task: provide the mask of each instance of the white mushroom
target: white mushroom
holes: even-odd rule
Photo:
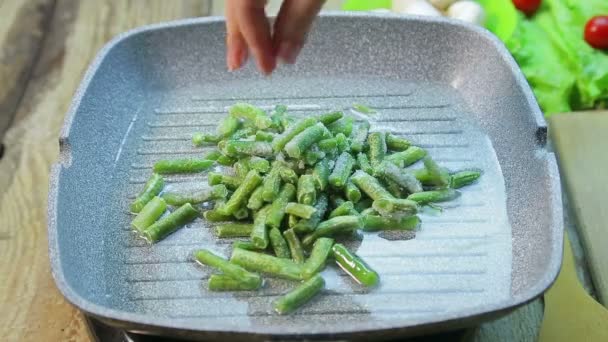
[[[483,26],[485,21],[485,13],[482,7],[477,2],[473,1],[464,0],[456,2],[449,7],[447,11],[447,15],[452,18],[461,20],[478,25]]]
[[[392,10],[397,13],[406,14],[426,16],[440,16],[442,15],[438,10],[425,0],[392,0]]]
[[[428,0],[434,7],[438,9],[443,11],[447,9],[450,5],[454,3],[457,0]]]

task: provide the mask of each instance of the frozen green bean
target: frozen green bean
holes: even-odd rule
[[[232,215],[236,220],[243,220],[249,217],[249,210],[245,207],[241,207],[237,209]]]
[[[314,150],[315,146],[313,146],[313,148],[305,152],[304,159],[305,164],[310,166],[314,165],[320,160],[324,158],[325,158],[326,154],[325,152],[317,150]]]
[[[234,162],[233,168],[237,178],[242,179],[244,178],[249,171],[250,170],[248,165],[246,165],[246,163],[241,160],[240,160],[235,163]]]
[[[244,103],[238,103],[229,108],[229,113],[232,117],[243,119],[250,123],[259,129],[264,129],[269,128],[272,122],[265,112],[261,109],[250,104]]]
[[[355,164],[355,159],[347,152],[343,152],[338,158],[332,171],[329,177],[329,183],[335,188],[343,188],[346,184],[350,175]]]
[[[143,208],[131,222],[131,226],[135,229],[141,234],[144,230],[150,226],[160,218],[166,210],[167,205],[163,199],[159,197],[153,197]]]
[[[212,200],[223,199],[227,198],[228,192],[227,187],[222,184],[214,185],[211,187],[200,189],[195,191],[191,191],[187,193],[173,192],[164,192],[162,195],[163,200],[168,204],[174,206],[180,206],[186,203],[197,204]]]
[[[270,169],[270,162],[267,160],[263,158],[255,156],[252,156],[241,160],[244,162],[248,165],[249,168],[257,171],[260,173],[267,173]]]
[[[303,279],[302,272],[302,266],[289,259],[280,258],[266,254],[265,254],[238,248],[233,250],[230,262],[253,272],[260,272],[266,274],[273,275],[282,278],[293,280],[299,280]]]
[[[289,229],[285,231],[284,230],[283,235],[288,244],[292,260],[299,264],[303,263],[305,260],[303,248],[299,239],[297,235],[293,229]]]
[[[250,234],[252,244],[259,249],[266,249],[269,243],[268,230],[266,224],[266,219],[268,212],[270,209],[270,205],[268,205],[261,209],[258,213],[254,220],[253,226],[252,230]]]
[[[303,245],[307,247],[312,245],[316,240],[322,237],[329,237],[345,233],[352,232],[362,226],[359,216],[350,215],[348,216],[338,216],[325,221],[321,222],[313,232],[304,237],[302,241]]]
[[[335,135],[339,133],[341,133],[348,137],[349,136],[351,135],[353,128],[353,123],[354,121],[352,117],[344,117],[331,123],[326,125],[328,130]]]
[[[413,230],[417,228],[420,223],[420,219],[416,216],[403,216],[399,215],[389,216],[383,216],[370,214],[362,215],[362,220],[363,224],[361,229],[369,232],[385,230]]]
[[[342,133],[338,133],[335,137],[336,138],[337,148],[337,152],[340,153],[346,152],[350,150],[350,143],[348,138]]]
[[[280,173],[280,169],[282,166],[275,162],[269,172],[264,179],[262,197],[266,202],[271,202],[278,196],[280,189],[281,182]]]
[[[423,191],[422,183],[410,172],[407,170],[402,169],[398,167],[394,164],[387,161],[385,161],[380,164],[378,171],[378,173],[382,176],[393,181],[406,190],[410,193],[414,193]]]
[[[303,155],[312,145],[326,137],[331,135],[326,128],[322,123],[318,123],[314,125],[307,128],[303,131],[298,134],[285,145],[284,150],[290,157],[298,159],[302,157]]]
[[[286,183],[297,184],[298,180],[298,176],[294,170],[286,166],[283,166],[279,167],[279,174],[282,181]]]
[[[236,161],[237,160],[233,158],[222,154],[222,155],[217,158],[217,160],[216,160],[219,165],[225,166],[229,166],[233,165]]]
[[[218,185],[223,184],[227,188],[231,190],[236,190],[243,181],[237,177],[223,174],[215,172],[208,172],[207,176],[209,185]]]
[[[246,283],[226,275],[220,274],[214,274],[209,277],[208,283],[208,289],[211,291],[250,291],[259,289],[261,287],[262,283],[257,284],[253,283]]]
[[[398,137],[390,133],[386,133],[386,142],[388,150],[395,151],[404,151],[408,149],[411,145],[410,141],[406,139]]]
[[[325,125],[328,125],[338,120],[342,119],[343,115],[344,114],[340,111],[333,111],[335,112],[331,112],[324,114],[322,114],[318,116],[318,121],[319,121]]]
[[[450,183],[450,177],[447,171],[439,166],[430,156],[426,156],[423,160],[425,168],[428,170],[430,176],[433,180],[434,184],[441,187],[447,187]]]
[[[466,171],[461,171],[451,175],[450,187],[456,189],[460,188],[473,183],[481,176],[481,172],[474,170],[464,170]]]
[[[355,203],[359,202],[362,196],[360,191],[359,188],[354,185],[350,179],[349,179],[346,184],[344,188],[344,194],[346,198],[347,199],[352,202]]]
[[[130,212],[136,213],[140,212],[147,203],[161,192],[164,186],[164,181],[163,177],[155,173],[154,173],[146,183],[142,191],[130,205]]]
[[[445,189],[443,190],[425,191],[417,193],[412,194],[407,197],[407,199],[423,204],[439,202],[450,201],[457,198],[461,194],[457,191],[452,189]]]
[[[313,181],[314,179],[315,188],[323,192],[327,187],[329,179],[329,176],[331,172],[327,159],[323,159],[316,164],[313,169],[312,175]],[[308,202],[304,204],[309,204]]]
[[[328,216],[330,219],[336,217],[341,216],[358,215],[358,211],[357,213],[354,208],[354,204],[350,201],[345,201],[335,208]]]
[[[242,207],[246,204],[250,195],[257,187],[262,181],[262,177],[255,170],[251,170],[247,175],[240,185],[228,200],[224,206],[218,209],[221,214],[228,215],[232,214]]]
[[[325,214],[328,208],[328,199],[326,193],[321,193],[317,199],[317,201],[314,206],[316,210],[310,219],[303,219],[298,222],[293,228],[297,233],[305,233],[313,231],[318,225],[321,221]]]
[[[364,210],[369,208],[372,206],[373,200],[367,197],[363,197],[362,195],[362,198],[359,202],[355,203],[355,210],[359,212],[363,212]]]
[[[389,155],[386,159],[391,162],[400,167],[406,167],[413,164],[422,159],[427,155],[427,152],[423,149],[419,147],[415,146],[410,146],[407,150]]]
[[[222,155],[220,151],[216,149],[215,149],[213,150],[212,150],[205,155],[203,159],[217,161],[218,158]]]
[[[380,163],[384,160],[387,150],[385,138],[385,133],[379,132],[373,132],[369,134],[367,140],[369,147],[368,155],[370,163],[374,171],[379,167]]]
[[[253,224],[245,223],[225,223],[227,224],[222,224],[215,227],[215,232],[217,237],[222,238],[247,237],[251,235],[253,228]]]
[[[380,180],[380,182],[390,194],[397,198],[400,198],[408,196],[407,195],[406,191],[397,183],[391,179],[389,178],[384,178]]]
[[[191,204],[187,203],[168,215],[162,218],[144,230],[143,236],[150,242],[154,243],[159,241],[198,217],[199,213]]]
[[[263,157],[267,158],[273,156],[274,154],[272,146],[269,142],[261,141],[235,140],[231,140],[226,142],[223,146],[222,151],[225,155],[233,157],[243,155]]]
[[[172,160],[159,160],[154,164],[153,169],[155,173],[163,174],[172,173],[197,173],[208,169],[214,164],[214,160],[198,159],[176,159]]]
[[[336,150],[337,148],[337,140],[334,136],[334,138],[330,138],[321,140],[316,144],[318,145],[319,149],[325,152],[331,152]]]
[[[384,198],[373,201],[373,208],[381,214],[386,215],[396,213],[403,213],[408,215],[412,215],[418,213],[418,203],[412,200],[406,199]]]
[[[266,248],[259,248],[256,246],[250,241],[235,241],[232,245],[233,249],[234,249],[238,248],[253,251],[257,251],[265,249]]]
[[[332,246],[332,254],[337,265],[353,278],[358,283],[368,287],[372,287],[378,284],[379,280],[378,274],[362,260],[358,257],[350,252],[344,245],[337,243]]]
[[[238,265],[234,264],[223,258],[207,250],[202,249],[195,252],[194,255],[196,260],[200,263],[217,269],[224,273],[224,274],[249,286],[259,288],[262,284],[262,278],[257,274],[250,272]]]
[[[314,174],[312,175],[303,175],[299,177],[298,181],[297,194],[297,198],[298,202],[304,204],[309,205],[313,205],[316,201],[316,194]]]
[[[288,228],[292,228],[297,225],[298,221],[299,223],[300,218],[294,215],[291,215],[291,213],[288,217]],[[316,212],[316,209],[315,210]]]
[[[198,133],[194,133],[192,137],[192,142],[195,147],[199,147],[207,145],[214,145],[218,143],[221,139],[221,137],[215,135],[209,134]]]
[[[369,197],[374,200],[385,198],[394,198],[380,183],[376,178],[364,172],[359,170],[354,173],[351,177],[351,181],[363,192]]]
[[[279,258],[287,258],[287,259],[291,258],[289,247],[283,236],[278,228],[271,228],[268,233],[269,237],[270,243],[275,254]]]
[[[253,210],[258,210],[263,207],[264,203],[264,200],[262,196],[263,190],[263,185],[259,185],[254,191],[248,199],[247,208]]]
[[[305,262],[302,267],[301,273],[303,278],[307,279],[322,271],[325,266],[327,258],[330,255],[334,240],[330,238],[325,237],[321,237],[315,241],[309,257]]]
[[[230,215],[224,215],[220,213],[217,209],[213,209],[211,210],[206,211],[203,213],[203,217],[207,220],[211,222],[219,222],[230,221],[234,218]]]
[[[370,125],[367,121],[359,122],[355,127],[352,133],[351,140],[351,152],[358,153],[363,151],[369,133]]]
[[[312,215],[316,212],[316,209],[312,206],[304,204],[299,203],[295,203],[291,202],[293,203],[288,203],[285,208],[285,212],[305,219],[310,219]]]
[[[271,142],[274,140],[275,136],[273,133],[269,132],[261,131],[257,131],[255,135],[255,139],[256,141],[267,142]]]
[[[307,117],[298,121],[291,125],[281,134],[276,137],[275,138],[272,143],[274,151],[277,153],[281,151],[285,148],[286,144],[290,142],[296,136],[308,128],[314,126],[318,122],[316,118],[311,117]]]
[[[240,125],[240,123],[238,119],[232,116],[227,116],[222,119],[217,127],[217,134],[225,138],[229,137],[236,132]]]
[[[273,305],[276,312],[282,315],[287,314],[297,309],[308,302],[324,288],[325,282],[320,275],[316,275],[316,276],[304,282],[293,290],[276,300]]]
[[[366,154],[364,153],[358,153],[357,156],[357,164],[360,169],[366,173],[370,175],[373,175],[374,171],[373,167],[372,167],[368,158]]]
[[[270,208],[266,219],[266,223],[269,227],[274,228],[279,228],[283,219],[285,215],[285,208],[289,202],[295,198],[296,192],[295,186],[287,182],[282,188],[278,195],[272,203]]]

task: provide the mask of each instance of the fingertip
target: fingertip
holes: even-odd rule
[[[290,64],[294,64],[302,48],[302,44],[296,43],[289,41],[283,41],[279,42],[277,50],[277,59],[284,63]]]

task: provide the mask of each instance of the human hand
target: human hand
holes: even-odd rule
[[[226,0],[226,20],[227,36],[226,40],[227,50],[226,60],[228,69],[232,71],[240,68],[246,61],[251,53],[256,61],[258,69],[265,74],[270,74],[276,67],[277,61],[290,64],[294,63],[304,43],[308,32],[316,16],[320,10],[324,2],[323,0],[284,0],[275,22],[272,31],[265,10],[266,0]]]

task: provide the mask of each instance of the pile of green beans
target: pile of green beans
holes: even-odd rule
[[[459,196],[459,189],[476,181],[482,174],[477,170],[450,171],[436,163],[426,150],[395,134],[375,130],[370,122],[358,120],[339,111],[302,118],[291,117],[286,106],[279,106],[269,112],[247,103],[237,103],[229,109],[229,114],[219,123],[215,134],[197,133],[191,138],[194,146],[216,146],[200,158],[157,161],[153,168],[154,173],[129,208],[137,214],[132,223],[133,229],[150,242],[157,242],[198,217],[217,223],[215,233],[218,238],[236,238],[230,258],[224,258],[206,250],[194,251],[194,257],[199,263],[215,269],[217,273],[208,278],[209,291],[257,291],[264,283],[262,274],[301,282],[293,290],[274,302],[274,308],[280,314],[292,312],[322,291],[325,283],[320,274],[330,260],[362,286],[373,287],[379,283],[380,277],[368,264],[342,244],[334,241],[362,232],[369,235],[382,230],[414,230],[422,224],[418,214],[421,206],[452,200]],[[208,188],[187,194],[163,192],[164,182],[161,174],[204,172],[212,168],[207,174]],[[420,163],[423,168],[411,168]]]

